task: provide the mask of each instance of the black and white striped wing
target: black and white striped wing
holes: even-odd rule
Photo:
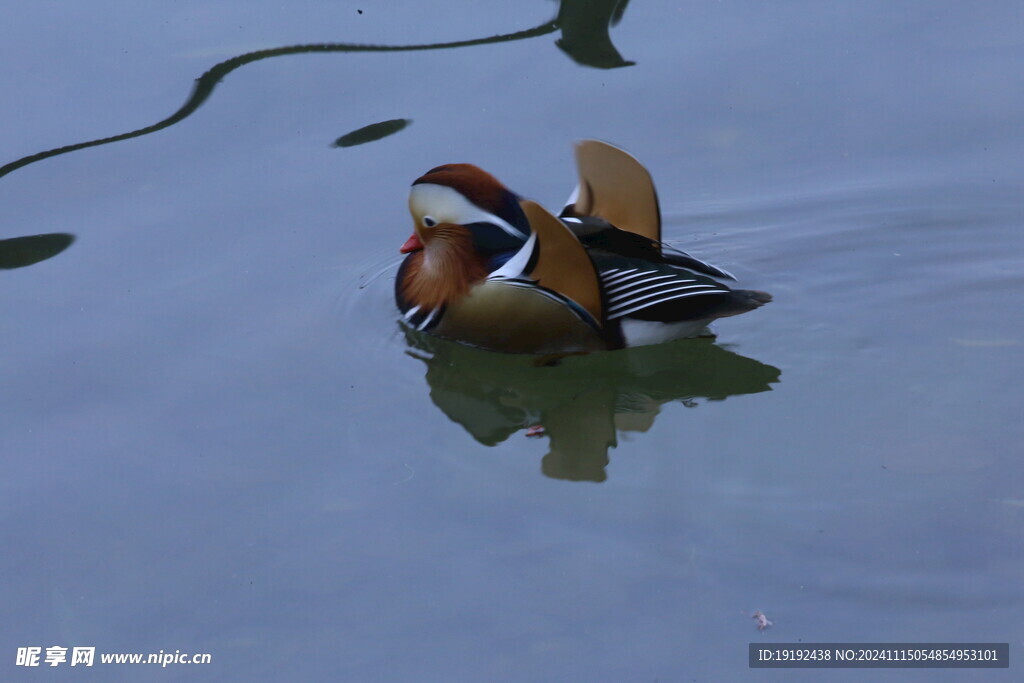
[[[698,275],[686,269],[647,261],[616,258],[612,259],[600,259],[599,268],[605,297],[606,317],[609,321],[626,317],[639,319],[672,322],[706,318],[728,301],[731,290],[709,278]]]

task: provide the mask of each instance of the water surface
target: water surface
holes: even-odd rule
[[[249,62],[227,74],[190,115],[156,131],[27,163],[0,177],[0,240],[73,234],[73,243],[0,270],[2,452],[2,646],[9,677],[43,677],[12,666],[18,646],[87,645],[104,652],[209,651],[214,664],[161,671],[166,680],[731,680],[792,680],[793,672],[747,671],[747,642],[1010,641],[1012,657],[1022,645],[1022,410],[1024,243],[1024,98],[1016,84],[1024,55],[1019,4],[804,2],[758,7],[728,2],[699,7],[652,0],[584,5],[540,0],[494,8],[466,2],[217,6],[188,1],[163,10],[116,2],[10,10],[0,29],[6,51],[0,163],[150,127],[179,111],[200,76],[225,59],[286,46],[475,44],[417,51],[292,51]],[[717,337],[536,367],[530,361],[407,338],[395,321],[390,281],[411,225],[404,203],[408,183],[438,163],[472,161],[548,207],[560,206],[574,183],[570,143],[589,136],[627,147],[654,173],[669,242],[735,272],[743,286],[773,292],[771,306],[716,324]],[[412,123],[377,140],[339,149],[334,141],[366,126],[399,118]],[[128,666],[74,672],[83,680],[137,680],[155,675]],[[880,671],[873,680],[955,680],[927,671]],[[776,623],[761,634],[749,615],[758,608]],[[522,429],[543,419],[549,435],[529,440]],[[831,680],[862,680],[862,673],[831,672]]]

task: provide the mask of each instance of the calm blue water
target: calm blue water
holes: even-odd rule
[[[0,419],[1,655],[8,680],[49,679],[71,667],[15,667],[17,647],[95,646],[98,652],[211,652],[210,666],[102,666],[63,674],[76,680],[868,680],[864,672],[748,671],[748,642],[999,641],[1024,654],[1024,481],[1021,378],[1024,374],[1024,95],[1017,84],[1024,59],[1021,4],[833,2],[691,4],[634,0],[604,35],[614,3],[326,3],[175,4],[167,8],[103,1],[12,6],[2,22],[0,165],[66,145],[132,132],[173,116],[203,73],[227,59],[264,49],[326,43],[405,46],[473,40],[537,28],[523,39],[413,52],[283,51],[230,70],[190,115],[155,132],[30,162],[0,177],[0,239],[68,232],[76,241],[45,261],[0,250],[23,267],[0,269]],[[404,202],[409,182],[438,163],[472,161],[548,207],[560,206],[575,182],[570,143],[586,136],[613,141],[647,164],[658,183],[668,241],[735,272],[743,286],[773,292],[772,305],[717,325],[718,338],[567,360],[556,368],[403,335],[390,296],[399,247],[412,228]],[[406,129],[361,146],[335,148],[337,138],[370,123],[409,118]],[[962,672],[872,671],[870,680],[964,680]],[[761,634],[749,615],[762,609],[776,624]],[[521,429],[540,420],[549,435],[529,440]],[[989,680],[1017,680],[1014,669],[975,674]]]

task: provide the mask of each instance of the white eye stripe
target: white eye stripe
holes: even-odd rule
[[[414,217],[430,217],[436,221],[464,225],[481,222],[494,224],[513,237],[523,240],[527,239],[527,235],[521,230],[496,215],[482,209],[471,202],[463,195],[451,187],[429,183],[420,183],[411,188],[409,198],[409,207]]]

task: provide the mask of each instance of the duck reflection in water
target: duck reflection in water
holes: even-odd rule
[[[558,479],[599,482],[607,479],[608,449],[617,445],[618,432],[645,432],[652,426],[663,404],[675,401],[694,408],[701,399],[719,401],[731,396],[769,391],[781,374],[778,369],[720,347],[712,338],[700,338],[618,351],[568,356],[544,362],[530,356],[495,353],[451,342],[404,327],[411,354],[425,363],[431,400],[447,417],[463,427],[478,443],[495,446],[519,431],[540,425],[551,446],[541,465],[544,475]]]

